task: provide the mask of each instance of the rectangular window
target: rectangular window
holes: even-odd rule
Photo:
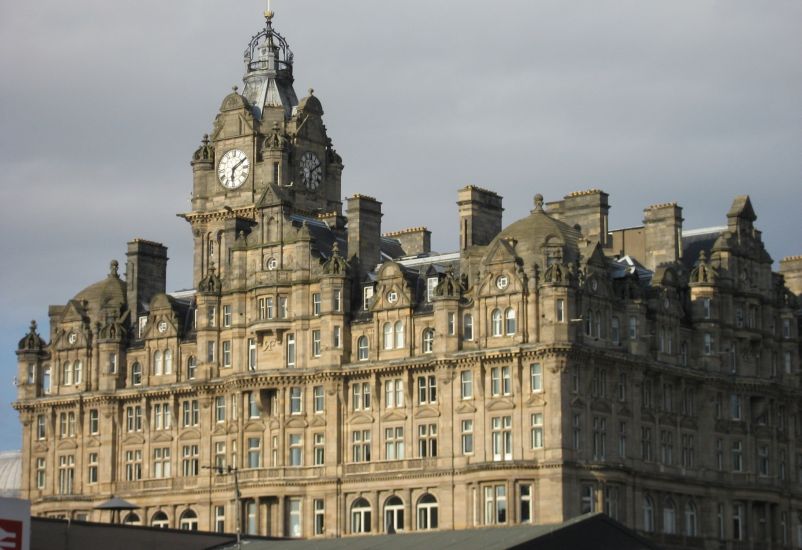
[[[463,400],[473,398],[473,382],[472,371],[465,370],[460,372],[460,395]]]
[[[404,408],[403,379],[392,379],[385,381],[385,408]]]
[[[290,387],[290,414],[301,414],[303,408],[302,406],[303,398],[302,387]]]
[[[93,452],[88,454],[88,465],[87,480],[89,484],[93,484],[98,482],[98,453]]]
[[[248,437],[247,440],[247,468],[259,468],[261,465],[261,438]]]
[[[215,396],[215,422],[224,422],[226,419],[226,409],[225,396]]]
[[[295,335],[291,333],[286,334],[286,358],[288,367],[294,367],[296,363],[295,342]]]
[[[232,305],[223,305],[223,326],[227,328],[231,327],[232,321]]]
[[[125,452],[125,461],[126,481],[136,481],[142,479],[142,451],[138,449],[136,450],[129,450]]]
[[[607,485],[604,492],[604,504],[605,512],[611,519],[618,519],[619,499],[619,487]]]
[[[258,403],[257,394],[254,392],[246,392],[245,395],[247,406],[248,414],[249,418],[260,418],[260,413]]]
[[[267,319],[272,319],[275,317],[274,308],[274,298],[272,297],[267,297],[266,300],[266,311]]]
[[[158,447],[153,449],[153,477],[158,478],[167,478],[171,476],[171,451],[170,447]]]
[[[673,432],[666,430],[661,430],[660,434],[661,452],[662,464],[669,465],[673,464]]]
[[[791,374],[792,370],[792,355],[790,351],[785,351],[784,354],[784,372],[787,374]]]
[[[573,440],[573,448],[576,450],[580,450],[582,446],[582,417],[581,413],[574,413],[572,418]]]
[[[207,323],[209,327],[216,327],[216,306],[209,306],[207,309]]]
[[[743,446],[741,440],[737,440],[732,443],[732,468],[734,472],[743,472]]]
[[[318,291],[312,294],[312,314],[318,317],[321,313],[321,295]]]
[[[507,523],[507,508],[506,485],[487,486],[484,487],[484,522],[486,525],[503,524]]]
[[[319,329],[311,330],[312,340],[312,357],[321,357],[321,332]]]
[[[342,312],[342,291],[339,289],[334,290],[333,297],[333,311],[338,312]]]
[[[45,488],[46,480],[46,459],[42,457],[37,457],[36,462],[36,483],[37,489],[41,490]]]
[[[618,398],[619,402],[625,402],[627,399],[627,390],[628,382],[626,373],[620,373],[618,383]]]
[[[709,298],[703,298],[702,300],[703,318],[706,319],[710,319],[711,317],[711,299]]]
[[[332,333],[332,344],[335,349],[341,348],[342,337],[341,328],[340,326],[334,326]]]
[[[318,433],[314,433],[313,438],[313,445],[314,465],[319,466],[324,465],[325,461],[325,437],[324,433],[320,432]]]
[[[619,422],[618,452],[620,459],[627,459],[627,426],[626,422]]]
[[[473,454],[474,450],[473,433],[473,419],[465,419],[461,421],[461,446],[463,455],[468,455]]]
[[[432,404],[437,402],[437,392],[436,379],[434,375],[427,376],[418,376],[418,404],[425,404],[429,403]]]
[[[108,354],[108,372],[111,374],[117,374],[118,367],[118,363],[117,354],[112,352]]]
[[[315,414],[321,414],[325,412],[325,401],[324,390],[323,386],[313,386],[313,410]]]
[[[288,319],[288,301],[287,297],[283,296],[278,296],[278,313],[280,319]]]
[[[544,447],[543,428],[543,413],[533,413],[531,416],[531,441],[532,449],[540,449]]]
[[[389,427],[384,429],[385,439],[385,460],[401,460],[405,457],[404,448],[404,431],[403,427]]]
[[[298,538],[302,536],[301,498],[287,498],[288,507],[287,505],[288,513],[288,527],[289,537]]]
[[[556,299],[556,322],[561,323],[565,322],[565,301],[562,299]]]
[[[208,363],[213,363],[215,360],[215,342],[211,341],[209,341],[206,348],[207,352],[206,354]]]
[[[594,486],[590,484],[582,484],[580,490],[580,513],[585,514],[595,512],[596,507]]]
[[[762,444],[758,446],[758,474],[765,477],[769,475],[769,449],[768,445]]]
[[[543,390],[542,370],[542,366],[538,363],[530,364],[530,388],[533,393],[540,392]]]
[[[258,298],[257,302],[258,312],[258,319],[263,320],[267,318],[266,305],[266,298],[262,297],[263,298]]]
[[[682,434],[682,464],[684,468],[694,468],[694,457],[695,453],[694,444],[694,434]]]
[[[89,412],[89,432],[91,435],[95,435],[99,434],[99,411],[96,409],[91,409]]]
[[[431,302],[434,296],[435,290],[439,282],[437,277],[428,277],[427,280],[427,288],[426,301]]]
[[[505,416],[503,417],[494,417],[491,419],[492,441],[493,461],[507,461],[512,460],[512,416]]]
[[[638,321],[637,317],[631,316],[629,317],[628,332],[628,338],[631,340],[637,340],[638,336]]]
[[[325,505],[323,499],[313,499],[314,519],[314,535],[319,536],[325,534]]]
[[[741,398],[738,394],[731,394],[731,416],[732,420],[742,420]]]
[[[369,462],[371,458],[371,438],[369,430],[356,430],[352,432],[352,462]]]
[[[301,434],[289,434],[289,450],[290,466],[303,466],[303,440]]]
[[[46,437],[46,416],[41,414],[37,416],[37,440],[44,440]],[[91,421],[90,424],[91,426]]]
[[[188,477],[197,476],[199,472],[199,445],[184,445],[182,448],[182,473],[184,477]]]
[[[437,424],[422,424],[418,426],[418,455],[420,458],[433,457],[437,456]]]
[[[354,411],[365,410],[369,410],[371,403],[371,395],[370,384],[366,382],[364,383],[356,382],[352,384],[352,408]]]
[[[214,466],[218,474],[223,473],[226,467],[226,441],[217,441],[214,445]]]
[[[248,367],[249,371],[255,371],[257,367],[257,351],[256,340],[253,338],[248,338],[247,342],[248,348]]]
[[[494,397],[503,395],[507,396],[511,395],[511,367],[493,367],[491,370],[491,393]]]
[[[652,432],[650,427],[641,427],[641,442],[642,446],[641,451],[641,456],[642,460],[647,461],[652,461]]]
[[[528,484],[522,484],[519,488],[519,523],[532,523],[533,519],[532,514],[532,485]]]
[[[374,288],[371,286],[363,287],[363,300],[362,308],[365,312],[369,309],[374,293]]]
[[[744,540],[744,506],[740,503],[734,503],[732,516],[733,522],[732,538],[735,540]]]
[[[719,472],[724,470],[724,448],[722,439],[716,439],[715,448],[715,458],[716,468]]]
[[[222,366],[225,368],[229,368],[232,366],[231,349],[231,341],[227,340],[222,342]]]
[[[216,505],[214,508],[214,526],[215,532],[221,533],[225,533],[225,506],[221,505]]]
[[[593,456],[594,460],[604,460],[606,456],[606,435],[607,421],[605,417],[593,416]]]
[[[471,314],[466,313],[463,317],[463,336],[464,340],[469,341],[473,340],[473,318]]]
[[[63,455],[59,457],[58,482],[58,494],[63,495],[70,495],[73,493],[74,479],[74,472],[75,460],[74,455]]]
[[[713,339],[711,333],[704,333],[703,338],[703,351],[704,355],[711,355],[713,352]]]

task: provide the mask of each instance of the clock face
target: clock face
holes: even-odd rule
[[[158,324],[158,331],[161,333],[165,333],[167,330],[168,326],[166,322],[164,321],[163,321]]]
[[[68,341],[70,344],[74,344],[77,340],[77,334],[73,332],[71,332],[68,337]]]
[[[249,173],[250,165],[249,160],[243,151],[236,149],[232,149],[224,154],[220,160],[218,166],[218,177],[221,184],[228,189],[236,189],[243,185],[246,180]]]
[[[305,152],[301,158],[300,165],[300,176],[303,183],[308,190],[315,191],[319,186],[323,177],[323,170],[322,165],[318,157],[313,152]]]
[[[502,290],[506,289],[509,283],[509,278],[505,275],[503,275],[498,277],[496,281],[496,285],[498,289]]]

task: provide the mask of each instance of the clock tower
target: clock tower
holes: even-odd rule
[[[231,251],[239,237],[244,238],[265,219],[280,225],[295,214],[326,220],[334,231],[342,229],[341,176],[343,168],[342,160],[333,148],[322,119],[324,112],[320,101],[311,90],[299,101],[293,86],[293,54],[286,39],[273,28],[273,13],[268,10],[265,14],[265,27],[251,39],[244,53],[245,72],[242,91],[236,86],[223,100],[210,134],[206,135],[192,157],[193,176],[192,211],[182,215],[192,226],[194,241],[194,286],[213,271],[224,281],[230,271]],[[282,234],[280,226],[270,231]]]

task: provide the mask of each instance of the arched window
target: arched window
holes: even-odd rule
[[[393,325],[387,321],[383,326],[383,346],[385,350],[389,350],[393,349],[394,345]]]
[[[669,498],[665,500],[663,511],[663,533],[668,534],[676,534],[676,508],[673,500]]]
[[[494,309],[491,314],[492,336],[497,337],[502,335],[502,314],[500,310]]]
[[[42,378],[42,389],[43,393],[48,394],[51,392],[51,368],[48,366],[43,369]]]
[[[168,375],[172,374],[173,370],[173,360],[172,351],[168,348],[164,353],[163,357],[164,363],[164,375]]]
[[[73,367],[74,376],[73,377],[74,384],[77,385],[82,382],[82,362],[79,360],[74,362]]]
[[[125,525],[141,525],[141,520],[138,514],[133,512],[129,512],[124,518],[122,523]]]
[[[368,344],[368,338],[365,336],[359,336],[357,343],[358,357],[357,355],[358,360],[362,361],[368,359],[368,353],[369,349]]]
[[[427,493],[421,497],[418,503],[417,510],[417,530],[426,530],[437,529],[438,525],[438,504],[436,498],[430,494]]]
[[[198,522],[197,515],[192,509],[187,509],[181,514],[179,523],[179,527],[181,530],[198,531]]]
[[[371,510],[370,505],[366,499],[362,498],[358,498],[351,506],[351,533],[367,533],[371,532]]]
[[[197,367],[197,360],[194,356],[190,356],[187,361],[187,379],[191,380],[195,379],[196,375]]]
[[[72,385],[73,380],[73,374],[72,365],[69,361],[65,361],[62,366],[62,376],[61,385],[64,386]]]
[[[154,375],[163,375],[163,360],[161,351],[158,350],[154,352],[153,361],[153,371]]]
[[[423,331],[423,353],[432,353],[433,349],[434,333],[434,329],[428,328]]]
[[[142,368],[140,362],[135,362],[132,366],[131,372],[132,380],[133,385],[141,385],[142,381]]]
[[[151,526],[164,529],[169,527],[169,520],[167,515],[163,511],[159,511],[154,513],[151,520]]]
[[[686,505],[685,510],[685,532],[686,536],[693,537],[697,536],[697,520],[696,509],[695,505],[692,501],[688,501]]]
[[[642,505],[643,525],[643,530],[647,532],[654,532],[654,513],[653,500],[648,496],[644,496]]]
[[[516,313],[514,308],[508,308],[505,312],[505,327],[507,335],[514,335],[516,331]]]
[[[395,322],[395,347],[398,349],[404,348],[405,344],[405,331],[404,324],[401,320]]]
[[[464,340],[468,340],[469,341],[473,340],[473,319],[471,314],[465,314],[463,317],[463,336]]]
[[[390,533],[400,532],[404,530],[404,508],[403,501],[397,496],[392,496],[387,499],[384,508],[384,526],[385,532]]]

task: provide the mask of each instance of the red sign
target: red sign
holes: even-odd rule
[[[22,541],[23,524],[21,521],[7,520],[0,519],[0,550],[20,550],[23,548]]]

